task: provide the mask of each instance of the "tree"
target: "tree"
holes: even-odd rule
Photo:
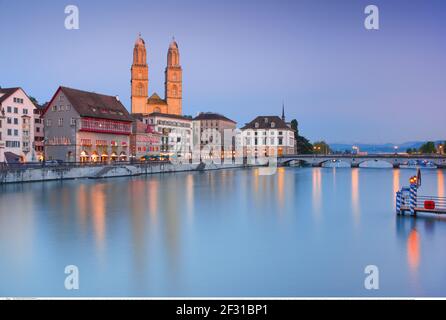
[[[425,143],[419,148],[419,152],[423,154],[431,154],[436,153],[437,150],[436,149],[435,143],[432,141],[430,141]]]
[[[317,154],[330,154],[332,151],[329,146],[325,141],[318,141],[313,144],[313,152]]]
[[[31,102],[35,105],[38,106],[36,105],[40,105],[39,104],[36,98],[32,96],[29,97]]]
[[[440,150],[440,154],[445,154],[446,152],[446,141],[444,141],[443,144],[441,144],[439,148]]]
[[[309,154],[313,152],[313,147],[309,140],[304,137],[299,135],[298,123],[296,119],[291,120],[291,127],[294,131],[295,144],[296,148],[296,153],[299,154]]]

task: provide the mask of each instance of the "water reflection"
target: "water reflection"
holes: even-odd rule
[[[181,173],[95,181],[85,180],[0,187],[0,295],[68,295],[60,283],[60,271],[64,265],[73,263],[87,269],[82,289],[82,295],[203,296],[297,296],[368,295],[364,290],[358,292],[358,279],[351,275],[364,268],[363,261],[378,261],[392,279],[378,293],[385,296],[408,296],[420,293],[419,288],[426,294],[446,294],[446,289],[437,283],[446,268],[446,253],[441,246],[446,240],[446,219],[433,217],[395,217],[394,192],[398,189],[400,177],[410,173],[403,170],[377,170],[341,168],[280,168],[274,176],[259,176],[257,170],[235,170],[198,173]],[[444,195],[444,172],[432,172],[423,176],[423,188],[433,194]],[[349,270],[334,272],[332,265],[347,265]],[[338,286],[341,277],[343,286]]]
[[[322,214],[321,210],[322,202],[322,168],[314,168],[312,172],[312,200],[314,215],[317,219],[320,219]]]
[[[285,180],[285,168],[282,167],[277,169],[277,188],[276,190],[277,194],[277,198],[279,206],[282,208],[284,207],[285,192],[284,188]],[[282,210],[278,211],[281,212],[281,211]]]
[[[407,242],[408,261],[410,269],[414,272],[417,271],[420,263],[420,238],[419,234],[415,228],[410,231]]]
[[[394,205],[395,207],[396,203],[396,199],[395,195],[400,189],[400,169],[394,169],[393,172],[393,192],[392,197]]]
[[[354,219],[355,225],[359,225],[360,213],[360,209],[359,188],[359,168],[352,168],[351,175],[351,188],[352,196],[351,194],[352,204],[352,211]]]
[[[438,197],[445,197],[445,189],[444,174],[443,170],[437,170],[437,181]]]
[[[106,217],[106,205],[107,201],[106,194],[104,190],[105,186],[104,184],[97,184],[93,185],[89,194],[92,198],[91,201],[93,212],[93,224],[97,247],[102,250],[105,245],[105,239],[106,225],[105,221]]]

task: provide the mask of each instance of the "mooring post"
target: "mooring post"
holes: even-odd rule
[[[411,215],[415,215],[416,214],[415,207],[416,209],[417,199],[417,188],[418,188],[416,183],[412,183],[410,186],[410,211]]]
[[[396,194],[396,214],[401,214],[401,199],[402,193],[401,191],[397,191]]]

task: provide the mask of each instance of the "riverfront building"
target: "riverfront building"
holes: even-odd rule
[[[235,144],[235,131],[237,123],[234,121],[218,113],[202,112],[197,115],[193,120],[193,132],[194,146],[200,146],[200,151],[207,145],[219,146],[221,149],[221,156],[226,158],[234,156]]]
[[[264,156],[270,156],[272,152],[273,152],[279,156],[293,154],[295,153],[295,146],[294,131],[284,120],[284,115],[282,119],[277,116],[258,116],[242,128],[242,136],[244,148],[244,155],[253,157]]]
[[[131,112],[147,114],[154,113],[160,113],[178,115],[182,115],[182,68],[180,64],[180,58],[178,44],[173,40],[169,46],[167,56],[167,65],[165,71],[165,87],[164,100],[155,92],[148,98],[149,84],[149,70],[147,62],[147,55],[145,41],[139,36],[135,43],[133,54],[133,63],[131,67]]]
[[[144,121],[144,116],[141,114],[131,114],[135,120],[132,125],[132,134],[130,139],[131,153],[131,157],[137,161],[144,161],[151,157],[159,155],[161,150],[162,138],[162,133],[155,131],[154,125],[148,124]]]
[[[44,126],[43,115],[46,105],[47,104],[41,105],[35,103],[34,114],[34,148],[37,160],[39,161],[43,161],[44,159]]]
[[[99,94],[60,86],[45,109],[43,117],[45,122],[45,160],[58,160],[70,162],[111,162],[128,160],[133,119],[120,101],[118,97]]]
[[[142,115],[142,120],[145,124],[153,126],[154,130],[162,135],[161,140],[161,155],[166,155],[171,156],[179,152],[181,157],[184,159],[190,159],[193,146],[192,118],[184,116],[178,115],[158,113],[152,113],[147,115]]]
[[[15,88],[0,88],[0,162],[28,162],[37,160],[33,145],[34,145],[34,110],[36,107],[22,88],[17,87]]]

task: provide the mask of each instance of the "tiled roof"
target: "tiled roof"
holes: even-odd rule
[[[235,125],[236,123],[236,122],[220,114],[216,113],[207,112],[205,113],[203,112],[201,113],[192,120],[220,120],[234,123]]]
[[[156,112],[152,113],[151,113],[147,116],[154,117],[161,117],[177,119],[187,120],[191,121],[192,119],[191,117],[187,116],[178,115],[172,114],[168,114]]]
[[[127,110],[116,96],[111,96],[64,87],[60,87],[58,91],[61,90],[65,95],[73,107],[79,114],[79,116],[105,119],[127,121],[131,122],[133,119]]]
[[[280,117],[276,116],[258,116],[253,120],[245,125],[245,126],[241,128],[242,130],[251,129],[273,129],[292,130]]]
[[[0,88],[0,94],[4,94],[1,96],[0,97],[0,104],[14,93],[21,88],[17,87],[13,87],[15,88]]]

